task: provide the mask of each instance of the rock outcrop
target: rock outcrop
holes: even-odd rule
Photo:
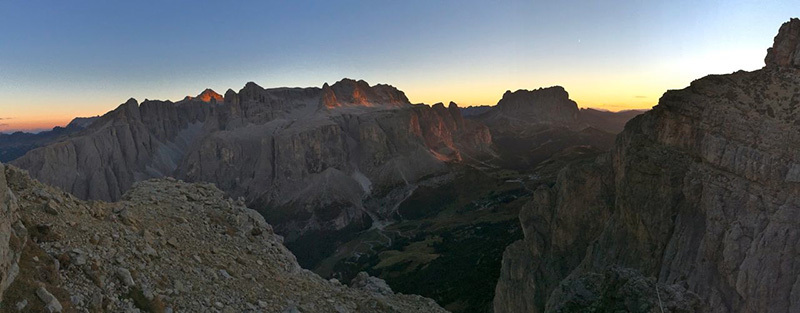
[[[4,165],[0,163],[0,301],[3,301],[3,293],[14,281],[19,273],[19,259],[23,248],[25,244],[26,236],[25,229],[19,221],[18,212],[18,206],[16,198],[9,188],[7,184]]]
[[[518,90],[514,92],[507,91],[503,94],[502,98],[493,109],[483,115],[481,119],[487,123],[490,127],[494,124],[501,124],[509,128],[526,128],[532,125],[547,124],[576,129],[579,125],[579,110],[576,102],[570,100],[567,92],[561,85],[533,90]]]
[[[617,139],[613,152],[591,163],[571,166],[561,172],[555,185],[537,190],[535,200],[519,215],[526,238],[508,247],[495,301],[495,312],[565,312],[585,310],[626,310],[638,312],[795,312],[800,310],[800,259],[800,218],[800,115],[800,70],[790,62],[768,60],[785,60],[786,42],[791,40],[798,20],[794,19],[782,27],[763,70],[709,76],[695,81],[686,89],[666,92],[654,109],[631,120]]]
[[[788,22],[783,24],[780,29],[779,32],[774,39],[773,47],[769,48],[765,61],[767,67],[800,67],[800,19],[793,18]]]
[[[199,312],[204,311],[239,312],[445,312],[431,300],[417,296],[395,294],[377,278],[361,277],[366,283],[352,289],[333,280],[329,281],[300,268],[295,258],[282,244],[282,240],[259,214],[223,196],[223,192],[209,184],[190,184],[172,179],[139,181],[117,202],[82,201],[64,192],[30,179],[24,171],[7,166],[0,177],[8,177],[8,185],[19,200],[19,216],[35,230],[30,232],[30,248],[23,257],[25,264],[19,272],[19,278],[6,292],[1,308],[21,306],[30,311],[71,312],[166,312]],[[5,239],[11,232],[4,226],[0,231]],[[3,275],[7,273],[4,260]]]

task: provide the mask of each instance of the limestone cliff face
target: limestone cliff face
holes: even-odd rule
[[[555,186],[538,191],[536,199],[520,216],[526,239],[509,247],[504,256],[504,265],[495,300],[496,312],[574,312],[591,308],[597,310],[629,310],[646,312],[684,312],[795,312],[800,310],[800,262],[797,258],[800,247],[800,122],[797,112],[800,108],[800,69],[777,62],[757,71],[709,76],[695,81],[686,89],[666,92],[653,110],[633,119],[619,136],[609,161],[597,160],[596,169],[577,173],[571,168],[564,169]],[[793,20],[782,27],[771,52],[781,50],[782,43],[797,22]],[[604,182],[602,188],[591,181]]]
[[[214,132],[203,138],[195,148],[191,150],[176,171],[176,176],[193,181],[212,181],[235,197],[242,196],[259,208],[290,241],[310,230],[341,230],[351,226],[368,227],[372,221],[363,204],[364,197],[379,197],[396,187],[412,184],[426,176],[446,171],[445,162],[461,160],[463,154],[477,155],[489,151],[491,139],[487,127],[474,123],[466,123],[441,106],[412,106],[407,107],[386,109],[370,107],[364,110],[345,107],[293,119],[277,118],[258,125],[250,125]],[[324,87],[320,100],[325,101],[328,88]],[[379,212],[388,216],[394,212]]]
[[[496,312],[540,312],[553,289],[581,262],[590,243],[603,231],[605,223],[611,215],[614,196],[613,176],[610,156],[604,155],[593,162],[569,165],[560,172],[553,187],[539,187],[534,193],[533,200],[524,207],[520,213],[520,220],[525,238],[509,246],[504,253],[501,277],[497,285],[494,302]]]
[[[25,228],[19,220],[18,209],[18,204],[15,196],[8,187],[5,171],[5,166],[0,163],[0,301],[3,301],[3,293],[14,281],[19,274],[19,260],[24,246],[27,240],[27,236]]]
[[[346,79],[324,88],[284,88],[266,89],[249,82],[238,93],[229,89],[222,100],[214,91],[206,90],[197,97],[177,102],[146,101],[139,106],[134,99],[108,113],[86,130],[64,141],[32,151],[13,163],[29,171],[33,177],[68,191],[83,199],[117,200],[135,181],[166,176],[171,176],[193,181],[213,182],[234,197],[242,197],[267,216],[290,241],[310,230],[340,230],[350,227],[360,229],[371,226],[372,219],[362,200],[369,197],[381,197],[393,189],[413,184],[424,177],[446,172],[446,162],[462,160],[465,155],[476,156],[489,152],[492,137],[486,127],[471,121],[465,122],[454,103],[449,110],[440,104],[432,107],[424,105],[412,106],[402,92],[388,85],[369,86],[366,82]],[[393,213],[390,208],[385,208],[380,214],[388,216]]]
[[[146,101],[139,105],[135,99],[130,100],[93,122],[89,128],[65,140],[33,150],[12,163],[30,171],[31,175],[47,183],[64,189],[81,198],[109,200],[118,199],[135,181],[168,175],[174,170],[187,149],[202,132],[203,123],[215,108],[206,103],[194,101],[184,101],[177,103],[158,101]]]
[[[224,130],[229,130],[253,124],[263,124],[275,119],[286,118],[296,118],[301,115],[305,115],[317,109],[320,93],[320,88],[277,88],[265,89],[252,82],[248,82],[238,93],[230,89],[225,93],[223,106],[219,107],[216,117],[217,128]]]

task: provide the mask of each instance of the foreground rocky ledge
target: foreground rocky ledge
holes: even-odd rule
[[[258,213],[224,197],[222,192],[210,184],[190,184],[170,179],[152,180],[136,183],[120,202],[111,203],[79,200],[68,194],[30,179],[26,172],[9,166],[0,166],[0,190],[8,191],[3,199],[4,211],[14,216],[4,220],[0,255],[4,256],[0,276],[7,288],[0,288],[3,311],[126,312],[445,312],[431,300],[418,296],[395,294],[382,280],[364,275],[353,281],[353,288],[342,285],[335,280],[329,281],[299,267],[294,256],[283,246],[281,239]]]

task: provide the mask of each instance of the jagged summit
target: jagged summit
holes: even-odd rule
[[[780,28],[778,33],[774,38],[773,46],[767,50],[767,55],[765,59],[765,63],[767,67],[775,66],[782,67],[800,67],[800,19],[792,17],[789,21],[784,23]]]
[[[494,109],[490,111],[486,117],[487,122],[491,123],[512,124],[512,125],[521,124],[527,125],[532,124],[550,124],[559,125],[567,127],[575,127],[579,122],[579,110],[576,102],[569,99],[569,95],[563,87],[559,86],[553,86],[554,87],[541,88],[533,90],[528,90],[506,91],[503,96]]]
[[[190,96],[186,96],[183,100],[185,101],[196,100],[208,103],[223,103],[223,96],[219,94],[213,90],[209,88],[205,89],[205,90],[195,97]]]
[[[569,99],[568,93],[562,86],[551,86],[553,87],[540,88],[533,90],[522,89],[512,92],[509,90],[504,93],[502,98],[497,104],[498,108],[501,108],[509,110],[515,110],[521,107],[531,106],[531,107],[552,105],[554,102],[573,102]],[[568,103],[565,105],[569,107]]]
[[[264,88],[254,82],[250,81],[245,84],[244,89],[251,89],[255,88],[262,89]]]
[[[222,96],[211,89],[205,89],[202,93],[197,96],[196,99],[198,99],[204,102],[215,102],[219,103],[223,102],[223,98]]]
[[[321,106],[327,108],[362,106],[360,107],[401,107],[410,106],[410,102],[403,92],[390,85],[382,84],[377,84],[371,87],[365,80],[356,80],[345,78],[331,85],[324,84],[322,88]]]

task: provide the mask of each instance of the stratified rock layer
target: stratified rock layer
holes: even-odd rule
[[[3,292],[12,284],[19,273],[19,266],[18,261],[25,242],[26,236],[24,226],[20,225],[18,217],[18,207],[15,195],[12,193],[7,184],[4,165],[0,162],[0,301],[3,300]]]
[[[495,300],[495,312],[525,312],[599,310],[626,310],[638,312],[798,312],[800,306],[800,194],[800,69],[778,61],[758,71],[709,76],[693,82],[687,89],[666,92],[654,109],[632,120],[618,137],[613,152],[590,165],[573,166],[562,171],[555,186],[538,189],[535,199],[520,215],[526,239],[510,246],[504,256],[504,264]],[[781,46],[798,21],[792,19],[776,38],[776,46]],[[635,305],[624,301],[638,299]]]

